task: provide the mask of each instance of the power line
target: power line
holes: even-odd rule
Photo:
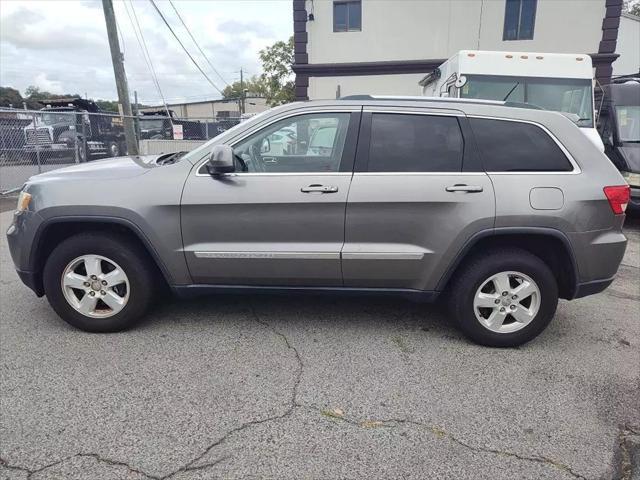
[[[168,117],[171,118],[164,95],[161,88],[151,57],[148,51],[147,45],[141,28],[138,19],[133,2],[129,0],[130,5],[133,12],[133,17],[135,20],[135,26],[134,24],[128,8],[126,2],[123,2],[126,11],[133,28],[135,35],[142,52],[146,64],[152,76],[152,81],[153,81],[165,107]],[[140,35],[138,37],[138,30]]]
[[[188,51],[166,19],[156,4],[154,0],[149,0],[167,27],[171,32],[182,48],[192,62],[212,86],[222,95],[223,95],[222,91],[217,87],[209,77],[202,69]]]
[[[190,30],[187,26],[182,17],[178,11],[172,0],[168,0],[180,21],[189,35],[195,45],[205,60],[211,68],[223,82],[228,86],[229,84],[222,76],[216,68],[212,64],[192,34]]]

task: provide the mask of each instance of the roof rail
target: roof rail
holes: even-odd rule
[[[515,108],[523,108],[530,109],[543,110],[545,109],[534,104],[525,103],[472,98],[435,97],[419,96],[397,96],[375,95],[362,94],[360,95],[352,95],[341,97],[338,100],[377,101],[387,101],[391,100],[406,101],[417,101],[441,103],[457,103],[480,104],[503,106]]]

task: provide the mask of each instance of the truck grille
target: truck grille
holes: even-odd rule
[[[45,128],[40,128],[36,130],[30,129],[25,130],[26,134],[26,144],[50,144],[52,140],[51,139],[49,134],[49,130]]]

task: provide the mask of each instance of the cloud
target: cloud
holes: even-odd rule
[[[46,2],[38,1],[0,2],[0,84],[23,90],[31,84],[55,93],[77,93],[95,98],[112,99],[117,97],[105,25],[100,1]],[[259,50],[276,41],[291,36],[290,2],[252,1],[214,1],[206,2],[182,0],[175,3],[187,25],[211,62],[229,84],[237,79],[241,67],[249,75],[260,73]],[[219,94],[198,71],[148,3],[134,0],[129,2],[114,2],[130,91],[137,91],[140,99],[147,103],[160,103],[160,98],[135,35],[130,16],[134,7],[164,95],[168,100],[216,98]],[[221,90],[225,85],[202,57],[172,10],[163,3],[158,3],[167,19],[190,52]]]
[[[218,31],[231,35],[252,35],[258,38],[271,38],[275,35],[273,29],[267,24],[257,21],[251,21],[253,22],[245,21],[229,20],[218,25]]]

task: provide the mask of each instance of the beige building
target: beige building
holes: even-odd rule
[[[238,118],[240,114],[239,104],[237,100],[221,100],[202,101],[186,103],[173,103],[167,105],[169,109],[174,111],[177,117],[191,119],[205,119],[233,117]],[[245,100],[245,113],[250,114],[260,113],[270,108],[263,97],[247,97]],[[164,105],[142,108],[141,107],[140,111],[164,109]]]
[[[316,99],[364,93],[420,95],[418,80],[456,52],[463,49],[579,53],[591,54],[597,78],[604,84],[611,77],[621,13],[622,0],[293,0],[294,20],[296,97]]]

